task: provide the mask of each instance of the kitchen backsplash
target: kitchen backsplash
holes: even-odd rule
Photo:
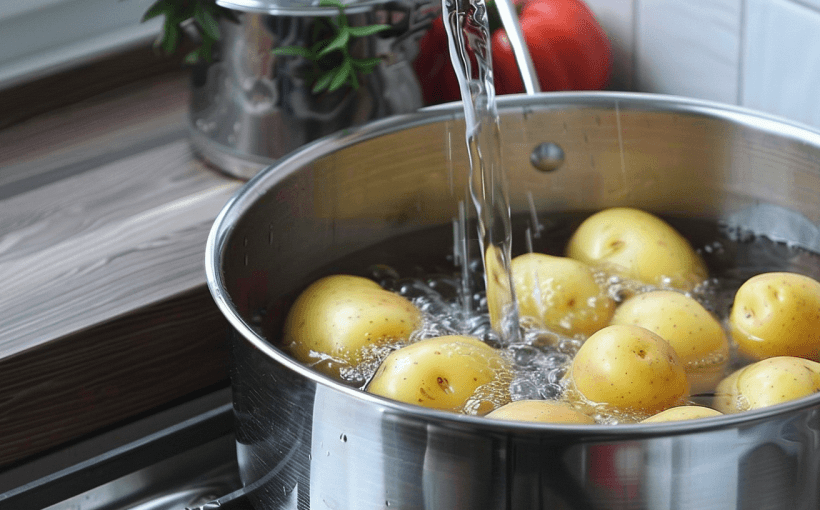
[[[612,89],[655,92],[707,99],[744,106],[778,115],[820,128],[820,102],[815,100],[820,86],[820,0],[586,0],[614,42],[616,68]],[[139,17],[154,0],[31,0],[26,2],[0,1],[0,89],[30,78],[154,37],[161,25],[158,18],[147,24],[139,24]]]
[[[669,94],[706,99],[752,108],[820,128],[820,102],[816,99],[820,88],[820,0],[586,0],[613,41],[616,65],[612,88]]]

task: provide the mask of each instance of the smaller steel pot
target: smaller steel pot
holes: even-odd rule
[[[340,133],[299,150],[252,179],[219,215],[207,244],[206,266],[209,286],[217,303],[237,332],[232,367],[238,456],[243,480],[253,490],[255,508],[412,509],[757,509],[762,508],[817,509],[820,505],[820,395],[752,412],[685,422],[646,425],[582,426],[502,423],[401,404],[352,389],[301,366],[276,346],[276,329],[290,298],[314,279],[330,272],[353,271],[393,256],[425,264],[445,260],[451,245],[431,238],[408,244],[401,241],[436,228],[448,229],[467,188],[460,104],[454,104],[370,124],[348,133]],[[820,252],[820,133],[747,110],[699,101],[649,95],[605,93],[566,93],[501,97],[502,151],[510,182],[512,214],[529,214],[530,202],[542,213],[594,210],[626,204],[660,214],[718,222]],[[783,270],[799,270],[820,278],[816,259],[796,253],[769,264]],[[543,173],[530,164],[534,149],[550,143],[552,162]],[[379,254],[365,251],[388,240],[396,248]]]
[[[221,37],[214,62],[201,64],[192,72],[189,124],[192,147],[201,156],[229,174],[247,179],[286,154],[307,143],[340,130],[392,115],[413,112],[422,106],[421,88],[411,64],[418,51],[418,42],[438,8],[429,0],[399,0],[387,2],[351,2],[345,11],[352,27],[384,22],[393,26],[389,31],[357,40],[351,50],[355,58],[383,57],[384,61],[371,73],[361,78],[360,88],[343,87],[335,91],[315,94],[310,91],[314,83],[309,79],[311,63],[300,57],[283,57],[272,55],[271,50],[280,46],[310,46],[314,26],[320,18],[338,15],[338,10],[304,3],[272,2],[219,2],[222,6],[234,9],[240,22],[220,21]]]

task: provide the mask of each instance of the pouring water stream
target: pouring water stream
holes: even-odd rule
[[[484,0],[442,0],[442,8],[452,64],[459,82],[464,110],[470,173],[470,192],[477,215],[480,244],[484,263],[488,307],[492,324],[505,343],[513,343],[520,339],[518,308],[514,292],[510,267],[511,253],[511,219],[505,172],[501,162],[500,123],[496,108],[487,7]],[[534,94],[539,90],[532,61],[526,48],[514,8],[508,0],[498,0],[497,5],[517,59],[527,93]],[[476,65],[474,70],[471,54]]]

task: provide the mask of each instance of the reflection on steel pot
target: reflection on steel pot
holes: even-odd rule
[[[256,176],[225,208],[214,226],[207,247],[207,276],[214,298],[237,332],[233,360],[237,445],[243,480],[252,487],[257,508],[546,509],[703,508],[819,508],[820,498],[820,395],[756,411],[686,422],[605,426],[510,423],[436,411],[391,401],[341,385],[298,364],[276,346],[276,329],[290,299],[313,280],[332,271],[358,272],[371,263],[405,261],[427,267],[445,264],[450,240],[429,233],[452,232],[451,222],[467,187],[460,104],[453,104],[375,123],[313,143]],[[633,206],[664,215],[752,228],[777,226],[777,236],[820,253],[820,133],[745,110],[698,101],[649,95],[605,93],[563,93],[500,98],[503,156],[509,173],[512,214],[528,216],[531,201],[541,214],[594,210],[617,205]],[[560,168],[547,174],[530,164],[530,153],[543,142],[557,145],[565,156]],[[787,270],[806,261],[797,256],[772,262]],[[375,246],[395,246],[395,250],[362,251]]]
[[[222,6],[238,10],[239,23],[222,20],[220,24],[221,39],[214,62],[200,64],[192,73],[192,93],[190,109],[190,132],[192,146],[197,153],[231,175],[247,178],[304,144],[339,130],[391,115],[413,112],[422,106],[421,89],[411,64],[418,50],[418,41],[439,7],[430,0],[400,0],[387,2],[351,2],[345,10],[350,26],[361,26],[384,22],[393,27],[385,32],[354,40],[350,54],[356,58],[381,57],[384,61],[363,78],[358,89],[346,86],[331,92],[312,94],[311,62],[301,57],[275,56],[270,50],[282,46],[310,46],[317,20],[338,16],[338,9],[299,4],[283,5],[273,2],[219,2]]]

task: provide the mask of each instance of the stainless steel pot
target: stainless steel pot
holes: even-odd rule
[[[252,179],[219,215],[208,242],[206,267],[212,295],[237,332],[232,369],[238,455],[244,482],[252,489],[257,508],[408,509],[632,509],[818,508],[820,504],[820,395],[753,412],[687,422],[646,425],[588,426],[511,424],[404,405],[352,389],[301,366],[276,347],[275,335],[262,336],[261,331],[273,331],[291,296],[314,279],[332,271],[354,271],[386,254],[359,255],[351,265],[339,263],[345,256],[393,239],[406,259],[444,260],[448,243],[401,244],[402,236],[449,226],[466,189],[466,163],[459,103],[370,124],[353,132],[337,134],[302,148]],[[530,201],[539,212],[586,211],[625,204],[662,214],[720,221],[820,251],[820,133],[747,110],[680,98],[620,93],[564,93],[501,97],[503,158],[509,173],[512,214],[528,214]],[[545,142],[553,148],[552,172],[537,171],[530,162],[532,150]],[[785,258],[781,268],[789,269],[806,261]],[[820,269],[810,264],[801,268],[818,276]],[[513,250],[524,251],[520,236]]]
[[[300,146],[337,131],[387,116],[413,112],[422,106],[421,89],[412,64],[418,50],[418,42],[439,10],[431,0],[377,0],[349,1],[345,10],[351,27],[384,22],[392,26],[389,31],[359,39],[350,48],[355,58],[381,57],[384,61],[369,74],[359,77],[362,85],[355,89],[345,86],[332,92],[313,94],[312,63],[304,58],[276,56],[270,52],[280,46],[309,47],[316,43],[313,38],[318,19],[338,16],[338,9],[318,6],[318,2],[288,1],[242,1],[220,0],[219,5],[234,10],[238,23],[220,20],[221,39],[215,52],[219,56],[212,62],[199,64],[192,73],[189,129],[192,148],[201,156],[228,174],[246,179]]]

